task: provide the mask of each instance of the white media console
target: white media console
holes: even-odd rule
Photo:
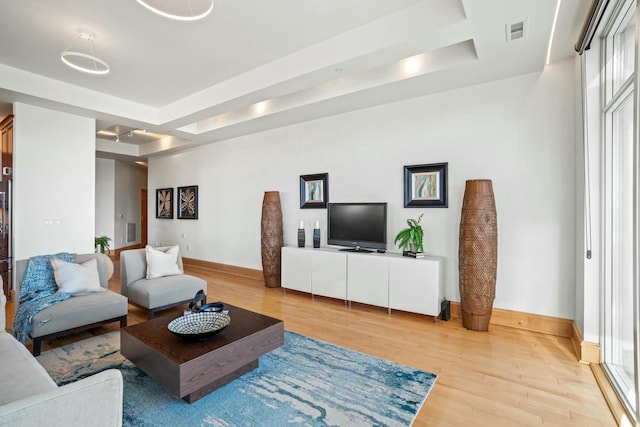
[[[378,306],[387,307],[390,313],[392,309],[424,314],[438,317],[440,313],[440,305],[444,297],[444,258],[436,256],[428,256],[424,258],[412,258],[393,253],[368,253],[348,252],[330,248],[303,248],[287,246],[282,248],[282,287],[307,293]]]

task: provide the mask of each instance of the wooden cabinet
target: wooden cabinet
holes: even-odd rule
[[[294,289],[312,294],[336,298],[394,309],[436,316],[440,314],[440,304],[444,297],[444,258],[435,256],[417,259],[402,256],[398,254],[359,253],[345,252],[327,248],[316,249],[292,247],[285,247],[282,251],[282,287],[289,289]]]

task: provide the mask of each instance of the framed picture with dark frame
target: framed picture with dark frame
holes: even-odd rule
[[[448,167],[448,163],[437,163],[431,164],[404,166],[404,207],[409,208],[448,207],[448,200],[447,196],[448,190],[448,176],[447,171]]]
[[[156,218],[161,219],[173,219],[174,217],[173,199],[174,189],[172,188],[164,188],[156,190]]]
[[[195,185],[190,186],[178,187],[178,219],[198,219],[198,185]]]
[[[328,173],[322,173],[320,174],[304,175],[300,176],[300,208],[304,209],[317,208],[326,208],[328,201]]]

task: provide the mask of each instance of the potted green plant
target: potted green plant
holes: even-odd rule
[[[407,223],[409,227],[400,231],[395,238],[394,243],[397,244],[400,249],[404,250],[408,250],[411,252],[423,252],[423,230],[420,224],[422,218],[424,214],[422,214],[416,219],[408,219]]]
[[[112,240],[109,237],[105,236],[101,236],[99,237],[95,237],[95,246],[98,251],[98,248],[100,252],[104,254],[104,253],[108,253],[110,249],[110,244],[108,243]]]

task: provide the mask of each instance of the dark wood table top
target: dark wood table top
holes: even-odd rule
[[[281,320],[266,316],[224,303],[224,309],[228,310],[231,321],[229,325],[220,332],[202,341],[196,341],[178,337],[168,330],[167,325],[178,316],[169,315],[160,317],[134,325],[123,328],[123,332],[127,333],[177,364],[181,364],[213,351],[282,322]]]

